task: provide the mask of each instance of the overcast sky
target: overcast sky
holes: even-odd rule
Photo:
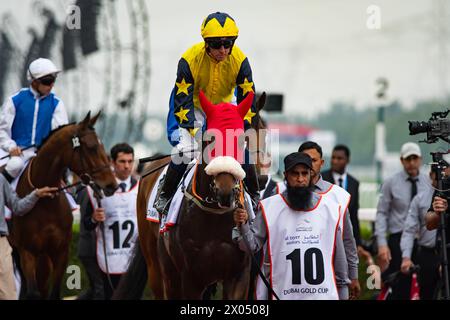
[[[309,1],[291,0],[262,1],[256,0],[214,0],[164,1],[146,1],[150,13],[151,59],[151,83],[149,107],[152,113],[160,114],[165,113],[170,92],[174,84],[177,63],[182,53],[192,45],[202,40],[200,36],[200,25],[204,17],[213,11],[224,11],[234,17],[240,29],[240,34],[237,43],[249,58],[257,90],[285,94],[285,114],[299,114],[308,117],[325,110],[335,101],[354,102],[360,109],[375,104],[376,79],[381,76],[388,78],[390,83],[388,93],[389,99],[397,99],[407,106],[411,106],[416,100],[444,97],[450,84],[448,73],[449,69],[444,62],[448,62],[449,21],[447,13],[450,9],[445,0],[426,1],[422,0],[313,0]],[[0,1],[0,13],[11,11],[19,24],[19,43],[29,43],[26,32],[27,26],[40,23],[31,9],[31,0]],[[378,5],[381,13],[381,29],[369,30],[366,25],[368,17],[367,8],[371,5]],[[43,2],[53,7],[63,20],[64,8],[71,1],[57,0],[48,0]],[[118,27],[126,29],[127,10],[118,10],[125,24]],[[93,84],[89,94],[95,95],[97,84]],[[124,67],[123,75],[129,74],[131,68]],[[123,42],[128,42],[126,32],[122,32]],[[125,0],[116,0],[122,8]]]

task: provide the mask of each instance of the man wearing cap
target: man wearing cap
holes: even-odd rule
[[[381,195],[378,203],[375,226],[375,234],[378,246],[378,263],[383,273],[381,278],[386,280],[386,277],[395,272],[400,271],[402,260],[402,253],[400,245],[402,233],[410,204],[415,195],[426,191],[430,184],[429,179],[426,175],[420,172],[420,167],[422,163],[421,152],[419,147],[416,143],[408,142],[401,147],[401,162],[403,166],[403,170],[393,175],[384,182],[381,190]],[[399,282],[392,287],[392,299],[408,300],[410,296],[410,279],[406,276],[400,275]]]
[[[340,288],[336,281],[336,276],[347,277],[346,260],[339,223],[340,218],[339,204],[330,198],[313,192],[312,173],[312,160],[306,153],[296,152],[286,156],[284,160],[285,168],[286,190],[280,194],[275,195],[261,201],[254,221],[248,222],[248,215],[245,209],[236,209],[234,213],[234,220],[237,226],[233,231],[233,239],[242,250],[256,252],[264,247],[264,273],[277,297],[282,300],[300,300],[304,299],[319,300],[337,300],[340,296]],[[256,286],[256,298],[260,300],[275,298],[259,277]]]
[[[323,154],[321,146],[312,141],[306,141],[300,145],[298,152],[302,152],[309,155],[312,160],[312,181],[314,188],[314,192],[321,194],[326,194],[335,199],[342,209],[343,215],[340,221],[342,229],[342,236],[346,257],[346,265],[348,269],[348,277],[341,277],[337,274],[337,281],[344,289],[347,284],[348,286],[349,299],[355,299],[359,297],[360,291],[360,286],[358,278],[358,266],[359,262],[356,243],[348,210],[350,195],[346,190],[336,185],[333,185],[322,178],[321,173],[321,169],[324,163],[322,158]],[[278,184],[277,192],[280,193],[284,191],[286,187],[286,182]]]
[[[235,43],[238,36],[239,30],[234,19],[225,12],[215,12],[208,15],[203,21],[201,28],[201,35],[204,41],[194,45],[183,54],[178,64],[176,82],[170,98],[167,126],[167,130],[169,141],[181,155],[182,161],[173,158],[169,166],[160,191],[155,202],[155,209],[161,214],[166,215],[169,208],[169,202],[175,192],[188,164],[195,157],[194,152],[197,148],[197,144],[194,138],[197,132],[201,133],[205,126],[205,116],[199,101],[199,94],[201,89],[205,94],[206,98],[214,104],[227,103],[233,102],[235,96],[239,105],[247,95],[255,92],[251,69],[248,58]],[[246,173],[244,183],[254,203],[258,202],[259,196],[257,177],[254,163],[247,163],[243,167]],[[254,100],[251,107],[244,118],[245,129],[249,128],[256,113],[256,108]]]
[[[22,89],[7,99],[2,108],[0,115],[0,155],[9,155],[9,159],[6,159],[0,166],[6,163],[6,167],[3,173],[10,182],[19,175],[28,159],[35,155],[37,149],[52,130],[60,126],[68,123],[68,117],[63,102],[51,92],[55,82],[57,75],[60,71],[49,59],[39,58],[31,63],[27,72],[27,76],[31,87]]]

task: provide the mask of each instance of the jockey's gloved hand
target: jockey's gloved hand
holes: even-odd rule
[[[195,153],[198,149],[198,144],[196,140],[191,135],[187,129],[183,128],[179,128],[179,142],[176,147],[178,151],[179,155],[179,157],[183,157],[184,159],[182,160],[190,162],[191,160],[195,158]]]

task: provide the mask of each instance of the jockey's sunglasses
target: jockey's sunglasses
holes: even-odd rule
[[[44,85],[48,86],[54,83],[56,79],[56,77],[51,75],[49,75],[38,79],[39,82]]]
[[[219,49],[223,46],[226,49],[232,48],[234,41],[233,39],[218,39],[216,40],[208,40],[207,43],[210,48],[215,49]]]

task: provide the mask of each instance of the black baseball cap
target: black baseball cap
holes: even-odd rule
[[[302,152],[295,152],[288,155],[284,158],[285,172],[289,171],[291,169],[297,165],[302,164],[306,166],[311,169],[312,169],[312,161],[311,157],[307,154]]]

